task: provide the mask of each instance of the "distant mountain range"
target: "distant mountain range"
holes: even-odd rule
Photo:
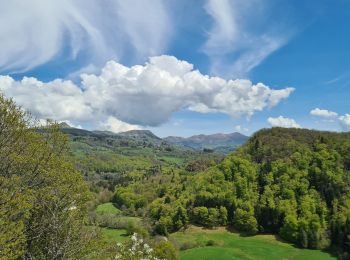
[[[224,134],[220,133],[208,135],[201,134],[192,136],[187,138],[172,136],[167,137],[163,139],[168,142],[186,147],[192,148],[198,150],[211,150],[222,153],[226,154],[236,149],[240,145],[244,143],[249,137],[237,132],[228,134]]]
[[[170,136],[165,138],[161,138],[157,136],[148,130],[132,130],[124,132],[118,133],[107,131],[90,131],[82,129],[74,128],[65,123],[60,124],[61,131],[72,136],[83,136],[102,137],[106,137],[110,136],[115,138],[122,139],[124,138],[130,140],[141,141],[145,141],[157,144],[163,143],[167,143],[189,149],[201,151],[222,153],[223,154],[227,154],[233,151],[240,145],[244,143],[249,137],[237,132],[226,134],[220,133],[208,135],[201,134],[192,136],[187,138],[174,136]]]

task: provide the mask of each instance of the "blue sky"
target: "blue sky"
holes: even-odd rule
[[[39,119],[51,118],[85,128],[118,131],[133,129],[150,129],[160,136],[174,135],[189,136],[194,134],[239,131],[245,134],[251,134],[261,128],[274,126],[301,127],[337,131],[349,131],[350,122],[350,0],[311,0],[307,1],[267,0],[229,1],[225,0],[191,1],[135,1],[106,0],[102,6],[98,0],[58,1],[31,0],[26,3],[19,0],[11,1],[0,0],[0,62],[0,90],[30,111]],[[221,79],[207,79],[205,75]],[[161,57],[151,62],[150,57]],[[91,75],[82,78],[83,72]],[[256,87],[259,82],[264,85]]]

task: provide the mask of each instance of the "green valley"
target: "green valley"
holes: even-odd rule
[[[135,131],[131,134],[115,135],[106,132],[101,136],[71,136],[72,151],[78,167],[84,172],[98,198],[108,194],[102,205],[97,206],[97,212],[112,205],[118,209],[115,218],[120,220],[117,224],[105,217],[99,222],[102,227],[129,229],[154,237],[167,235],[175,247],[179,249],[181,258],[188,259],[195,257],[198,252],[198,259],[207,254],[211,257],[223,257],[221,247],[227,250],[227,256],[234,256],[249,259],[264,259],[265,255],[248,251],[258,242],[267,258],[304,259],[308,257],[327,258],[332,256],[314,249],[331,250],[336,254],[344,254],[347,247],[347,208],[349,179],[346,174],[349,170],[349,134],[341,134],[295,129],[275,128],[258,132],[236,151],[226,157],[212,152],[201,152],[161,140],[148,131]],[[212,229],[212,233],[186,232],[192,224]],[[269,237],[255,234],[273,234],[294,246],[277,241],[273,243],[260,238]],[[235,229],[244,236],[225,231],[217,232],[223,226]],[[248,243],[246,249],[240,247],[240,242]],[[126,220],[131,217],[138,217],[140,221]],[[212,244],[210,248],[205,245],[208,241]],[[207,241],[202,240],[203,236],[208,236]],[[183,243],[187,239],[193,242]]]
[[[4,256],[19,256],[27,254],[49,258],[62,253],[83,256],[89,259],[113,259],[117,256],[123,259],[316,259],[348,258],[350,239],[350,133],[323,132],[303,129],[274,128],[260,130],[227,156],[209,149],[197,150],[163,140],[147,130],[135,130],[118,134],[102,131],[91,131],[50,123],[45,127],[29,127],[25,114],[10,100],[0,99],[4,108],[2,115],[3,127],[3,159],[0,164],[3,170],[2,181],[2,206],[0,213],[2,224],[0,246]],[[52,237],[58,234],[61,238],[58,245]],[[15,190],[11,196],[6,190]]]

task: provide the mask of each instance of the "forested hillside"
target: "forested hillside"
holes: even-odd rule
[[[349,252],[350,216],[349,168],[350,164],[350,133],[335,133],[298,129],[273,128],[259,131],[244,145],[217,165],[199,173],[175,172],[163,181],[147,175],[141,180],[125,186],[117,186],[112,202],[119,207],[147,208],[147,214],[152,220],[154,232],[165,235],[186,227],[190,223],[207,227],[227,225],[247,234],[266,233],[277,233],[284,239],[304,248],[327,248],[332,247]],[[139,203],[139,198],[147,198],[143,203]]]
[[[224,157],[223,155],[210,152],[204,152],[186,148],[169,143],[156,136],[152,132],[145,130],[137,130],[125,132],[117,134],[111,132],[99,131],[91,131],[69,127],[61,124],[60,131],[68,135],[70,140],[71,154],[71,160],[84,175],[85,179],[90,182],[91,186],[94,191],[98,191],[104,188],[113,192],[116,185],[125,185],[145,176],[159,175],[166,179],[169,174],[183,170],[191,172],[205,169],[221,161]]]

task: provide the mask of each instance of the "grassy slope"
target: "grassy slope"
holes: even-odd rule
[[[118,208],[114,207],[112,203],[106,203],[98,205],[95,211],[99,214],[114,214],[116,218],[117,218],[122,221],[127,222],[131,220],[135,222],[140,222],[142,218],[135,217],[123,216],[119,215],[122,213]],[[102,235],[105,241],[116,243],[121,242],[123,242],[129,240],[130,236],[127,235],[125,229],[103,228],[101,228]]]
[[[108,214],[115,214],[117,215],[121,213],[122,212],[111,203],[109,202],[110,203],[106,203],[98,205],[96,209],[96,213],[103,214],[107,213]]]
[[[202,259],[200,260],[211,259],[270,259],[268,260],[277,259],[296,259],[300,260],[313,259],[321,260],[326,259],[336,259],[327,253],[317,250],[299,249],[290,244],[278,241],[274,235],[259,235],[251,237],[243,237],[236,233],[230,233],[224,229],[210,230],[204,230],[196,227],[192,227],[184,232],[178,232],[171,235],[171,240],[174,241],[180,246],[188,241],[192,243],[195,241],[199,247],[185,250],[180,252],[181,259]],[[208,240],[215,240],[215,246],[205,246]]]
[[[122,229],[116,229],[102,228],[101,231],[104,238],[105,239],[110,242],[116,242],[114,243],[123,242],[129,240],[129,236],[126,235],[126,230]]]

